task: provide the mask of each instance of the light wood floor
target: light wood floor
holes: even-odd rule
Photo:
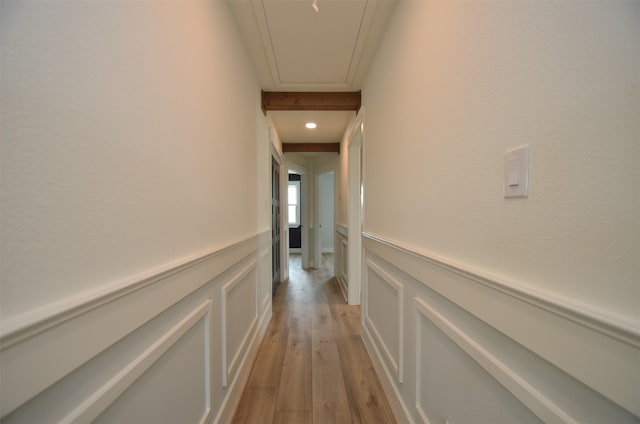
[[[332,270],[332,255],[325,253],[322,266],[319,270],[306,271],[301,268],[300,255],[292,255],[290,263],[290,278],[288,282],[281,283],[273,300],[273,317],[259,351],[246,387],[233,420],[233,424],[246,423],[290,423],[294,424],[315,423],[395,423],[390,409],[360,335],[360,307],[346,305],[335,278],[331,278]]]

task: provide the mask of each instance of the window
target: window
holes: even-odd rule
[[[287,197],[288,207],[288,222],[289,226],[296,227],[300,225],[300,181],[290,181],[288,184],[288,193]]]

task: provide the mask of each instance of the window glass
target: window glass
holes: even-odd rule
[[[287,207],[288,223],[291,226],[296,227],[300,225],[300,207],[299,203],[300,195],[300,181],[290,181],[288,185]]]

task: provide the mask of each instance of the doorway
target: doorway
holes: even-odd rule
[[[347,264],[348,304],[353,305],[359,305],[361,301],[362,251],[362,234],[364,223],[364,171],[362,159],[362,154],[364,134],[364,111],[362,108],[357,116],[348,138],[349,142],[348,149],[348,231]]]
[[[280,281],[280,267],[281,263],[280,250],[280,172],[280,166],[276,159],[272,157],[272,295],[274,295],[278,284]]]
[[[318,226],[315,241],[315,247],[314,251],[315,255],[314,261],[317,269],[326,266],[333,268],[334,240],[335,236],[335,171],[317,173],[316,180],[316,213]]]

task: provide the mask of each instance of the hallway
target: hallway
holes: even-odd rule
[[[273,317],[261,346],[232,423],[349,423],[393,423],[393,417],[360,335],[360,307],[345,304],[336,280],[330,277],[333,269],[331,255],[323,254],[323,267],[313,271],[302,270],[300,255],[291,255],[289,281],[281,283],[273,300]]]

